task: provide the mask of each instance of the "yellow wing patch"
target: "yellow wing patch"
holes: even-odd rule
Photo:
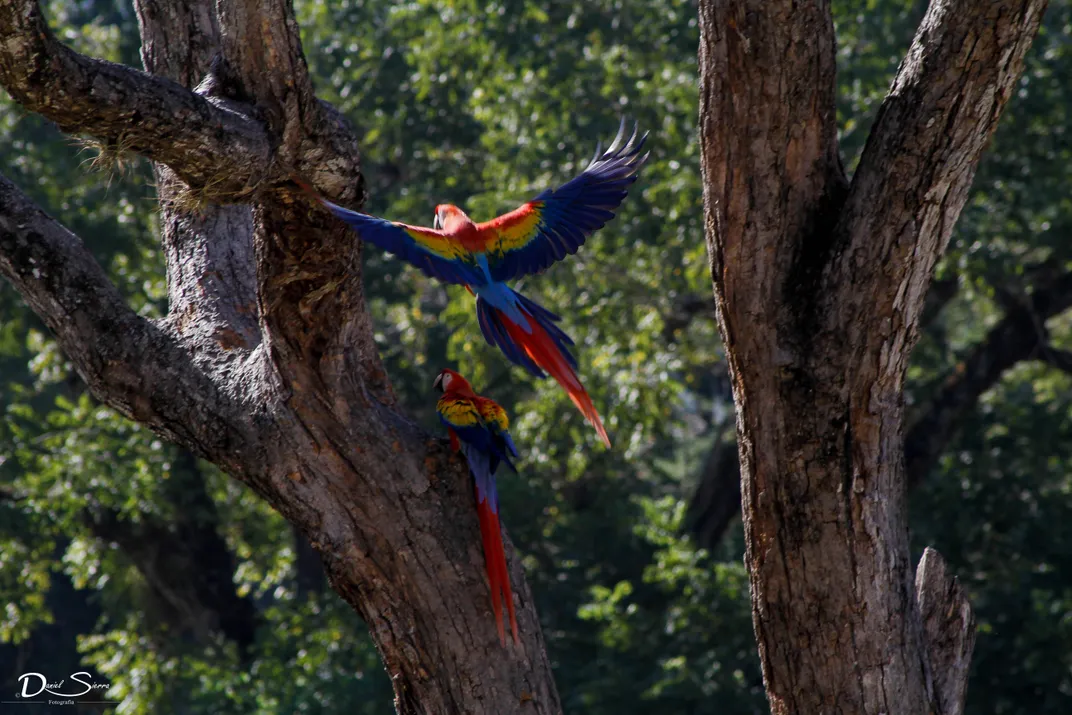
[[[531,202],[517,209],[479,227],[489,229],[494,237],[488,244],[486,248],[487,252],[500,255],[507,252],[521,248],[530,242],[537,236],[542,217],[541,210],[544,202]]]
[[[451,424],[458,427],[469,427],[477,424],[481,418],[475,405],[471,400],[445,396],[440,398],[437,404],[437,411]]]
[[[396,224],[406,232],[414,241],[418,245],[425,250],[447,260],[464,260],[470,253],[454,238],[437,231],[401,224]]]
[[[495,402],[489,399],[485,399],[480,401],[479,408],[480,416],[488,423],[497,426],[500,430],[505,431],[509,429],[509,420],[506,411],[499,405]]]

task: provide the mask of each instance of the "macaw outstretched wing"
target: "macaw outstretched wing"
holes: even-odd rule
[[[544,270],[554,262],[576,252],[585,240],[614,217],[647,154],[640,155],[648,134],[638,137],[636,126],[630,139],[625,142],[625,124],[623,120],[616,138],[604,153],[599,145],[591,162],[582,173],[556,189],[548,189],[514,211],[478,225],[478,229],[487,236],[486,252],[493,281],[505,281]]]
[[[455,239],[439,230],[393,222],[347,209],[317,196],[318,200],[336,216],[351,226],[360,238],[410,263],[429,276],[446,283],[482,285],[487,281],[474,256]]]

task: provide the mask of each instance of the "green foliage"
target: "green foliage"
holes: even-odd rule
[[[684,505],[672,495],[658,499],[636,499],[644,517],[635,528],[636,534],[655,549],[639,580],[619,582],[612,587],[597,585],[591,588],[592,601],[580,609],[581,618],[603,624],[600,636],[602,647],[622,660],[617,669],[606,670],[606,658],[602,659],[595,698],[585,706],[598,705],[599,712],[628,712],[637,708],[634,692],[622,689],[622,682],[634,682],[639,691],[640,703],[674,712],[708,712],[717,698],[720,713],[753,713],[764,701],[761,673],[755,660],[748,595],[748,575],[742,563],[713,563],[709,556],[682,537]]]
[[[579,254],[516,287],[564,317],[563,327],[576,340],[581,374],[616,444],[606,452],[557,386],[514,370],[479,337],[472,300],[373,250],[366,251],[364,276],[381,349],[402,401],[435,432],[430,385],[441,366],[455,367],[508,407],[524,458],[520,477],[502,483],[504,518],[533,587],[567,713],[757,713],[767,709],[755,649],[739,532],[710,555],[681,535],[684,504],[726,405],[720,344],[711,316],[675,321],[682,299],[711,294],[704,248],[697,134],[697,24],[694,4],[677,0],[439,1],[296,2],[317,92],[344,112],[361,132],[372,213],[426,225],[436,202],[457,202],[479,220],[510,209],[582,169],[598,140],[608,140],[625,114],[650,131],[651,158],[618,218],[590,240]],[[94,533],[85,515],[107,510],[128,524],[173,523],[186,513],[169,486],[182,476],[177,450],[91,401],[40,323],[5,283],[0,289],[0,584],[0,641],[25,647],[63,613],[81,612],[89,622],[69,649],[115,684],[110,694],[130,713],[381,713],[390,709],[390,687],[360,619],[330,591],[307,593],[300,587],[297,545],[288,525],[246,490],[202,463],[215,526],[234,556],[236,593],[253,600],[261,622],[248,653],[223,637],[197,638],[177,626],[131,555]],[[915,546],[936,545],[972,593],[981,626],[968,712],[1061,714],[1072,687],[1072,580],[1068,450],[1072,441],[1068,378],[1036,365],[1018,368],[990,393],[912,503]],[[909,407],[925,403],[943,377],[1002,314],[997,292],[1022,291],[1031,263],[1067,260],[1072,213],[1069,126],[1072,14],[1067,0],[1054,4],[938,274],[958,281],[958,294],[921,340],[910,374]],[[81,236],[139,312],[163,315],[166,296],[148,166],[137,159],[123,168],[109,162],[120,147],[105,147],[99,170],[90,166],[94,153],[0,97],[0,147],[5,173]],[[874,116],[925,6],[908,0],[846,0],[833,6],[839,33],[839,117],[846,167],[854,168]],[[49,14],[63,39],[85,53],[138,64],[136,19],[127,3],[52,1]],[[1068,347],[1070,319],[1048,325],[1055,345]],[[0,649],[0,669],[13,663],[12,647]]]

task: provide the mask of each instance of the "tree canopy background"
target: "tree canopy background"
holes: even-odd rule
[[[503,212],[578,171],[625,114],[651,131],[652,156],[619,216],[573,257],[520,287],[564,318],[564,329],[577,340],[582,375],[616,446],[605,452],[552,381],[532,381],[482,342],[469,298],[374,250],[366,251],[366,280],[382,353],[403,403],[436,434],[431,383],[441,366],[455,367],[509,409],[523,458],[520,477],[501,480],[504,521],[525,561],[567,713],[759,713],[766,707],[753,636],[739,529],[702,546],[689,533],[686,511],[712,453],[732,431],[732,410],[714,317],[704,248],[697,133],[696,7],[676,0],[593,2],[295,1],[318,94],[334,104],[361,129],[370,213],[427,225],[436,202],[456,202],[479,220]],[[302,538],[248,490],[92,400],[48,333],[7,284],[0,293],[0,597],[0,683],[42,663],[62,674],[86,664],[112,682],[123,713],[383,712],[390,708],[391,689],[361,619],[326,586],[317,558]],[[968,713],[1065,713],[1072,702],[1072,401],[1070,397],[1072,229],[1072,3],[1054,2],[941,265],[911,376],[908,410],[947,438],[914,487],[911,516],[915,549],[936,545],[968,590],[979,624]],[[0,150],[6,174],[82,238],[141,314],[163,314],[165,294],[149,165],[116,147],[74,142],[0,96]],[[833,5],[838,28],[843,159],[851,172],[868,126],[925,7],[916,1],[852,0]],[[136,17],[124,2],[54,0],[46,9],[62,40],[88,54],[139,66]],[[1027,330],[999,330],[1025,313]]]

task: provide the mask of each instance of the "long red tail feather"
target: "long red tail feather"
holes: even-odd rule
[[[611,448],[611,442],[593,402],[572,367],[555,345],[544,329],[534,320],[529,321],[533,329],[531,333],[527,333],[499,311],[499,316],[511,339],[542,369],[554,378],[565,391],[575,405],[593,426],[606,446]]]
[[[505,646],[506,640],[501,601],[505,601],[514,641],[519,644],[518,628],[509,576],[498,516],[490,507],[487,501],[478,502],[477,509],[481,531],[487,575],[491,592],[492,606],[501,643]]]

